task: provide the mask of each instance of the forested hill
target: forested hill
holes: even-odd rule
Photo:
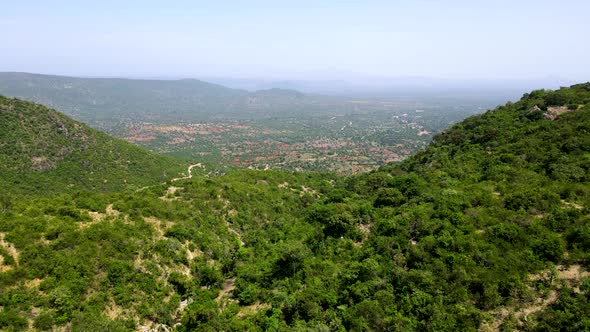
[[[273,171],[237,171],[215,178],[198,177],[155,186],[133,193],[111,195],[70,195],[30,201],[0,200],[0,328],[17,330],[33,327],[46,330],[58,327],[78,331],[172,330],[179,331],[304,331],[590,331],[590,83],[552,91],[534,91],[520,100],[468,119],[439,134],[428,148],[403,162],[370,173],[344,178],[313,173],[292,173]]]
[[[587,172],[590,166],[589,143],[588,109],[590,101],[590,84],[586,83],[554,91],[538,90],[525,94],[521,100],[514,104],[510,103],[481,115],[471,117],[436,136],[429,147],[406,162],[402,167],[407,170],[416,171],[429,178],[433,170],[443,170],[455,178],[473,182],[489,180],[509,181],[516,176],[526,179],[534,173],[555,180],[575,183],[589,180]]]
[[[274,114],[289,111],[315,109],[314,100],[303,94],[291,90],[273,89],[254,92],[230,88],[194,79],[162,80],[105,78],[86,78],[22,73],[0,72],[0,95],[10,96],[43,104],[56,109],[76,119],[96,126],[123,121],[176,122],[209,120],[229,115],[233,118],[248,117],[252,114],[270,113]]]
[[[6,192],[42,194],[80,190],[105,191],[121,190],[127,187],[138,187],[165,181],[183,171],[179,161],[172,158],[156,154],[109,136],[71,119],[60,113],[37,104],[16,99],[0,97],[0,186]]]
[[[102,78],[83,78],[23,73],[0,73],[0,94],[32,101],[47,105],[85,122],[93,121],[130,119],[137,120],[156,119],[163,115],[181,120],[192,115],[209,114],[227,111],[236,103],[247,95],[246,91],[231,89],[221,86],[193,79],[177,80],[153,80]]]
[[[371,289],[372,307],[375,319],[357,321],[363,326],[378,329],[396,313],[409,319],[393,318],[396,328],[412,326],[411,330],[471,330],[579,331],[590,329],[590,208],[590,82],[554,91],[538,90],[524,95],[521,100],[464,120],[435,137],[428,148],[398,165],[389,165],[371,174],[348,179],[346,188],[372,203],[370,245],[363,247],[366,257],[379,257],[376,282],[391,282],[395,299],[385,306],[376,296],[381,287]],[[359,196],[351,195],[348,199],[359,202]]]

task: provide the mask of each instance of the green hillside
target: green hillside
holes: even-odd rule
[[[533,91],[521,100],[470,118],[437,135],[430,147],[405,161],[370,173],[346,178],[325,174],[266,171],[238,171],[216,178],[194,178],[153,186],[135,193],[106,195],[80,194],[23,201],[4,199],[0,206],[0,329],[22,330],[28,327],[44,330],[58,327],[74,331],[174,330],[179,331],[577,331],[590,330],[590,82],[556,91]]]
[[[163,115],[176,117],[179,121],[188,117],[226,111],[241,98],[247,95],[246,91],[236,90],[213,84],[191,79],[181,80],[145,80],[102,78],[81,78],[61,76],[20,73],[0,73],[0,94],[37,102],[57,109],[77,119],[85,121],[95,121],[120,119],[157,119]]]
[[[90,190],[99,192],[120,190],[129,187],[137,187],[164,181],[176,175],[183,170],[179,162],[173,158],[161,156],[120,140],[115,139],[75,121],[60,113],[37,104],[16,99],[0,97],[0,186],[9,192],[44,194],[54,192],[64,192],[78,190]]]
[[[10,96],[43,104],[56,109],[76,119],[97,127],[107,126],[126,121],[170,122],[211,120],[226,117],[235,118],[249,118],[254,115],[275,114],[282,112],[305,111],[316,111],[320,106],[314,105],[317,100],[295,91],[290,90],[274,89],[252,92],[230,88],[194,79],[166,80],[121,79],[117,78],[84,78],[23,73],[0,72],[0,95]]]

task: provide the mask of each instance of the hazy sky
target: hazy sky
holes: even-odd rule
[[[590,0],[584,0],[448,0],[407,0],[371,1],[323,0],[307,1],[253,0],[179,1],[66,0],[38,1],[19,0],[3,2],[0,14],[0,71],[16,71],[95,76],[143,76],[196,77],[205,76],[309,78],[338,78],[363,74],[387,77],[419,76],[459,78],[528,78],[551,76],[580,80],[590,80]]]

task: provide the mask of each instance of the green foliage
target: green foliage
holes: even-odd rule
[[[72,192],[82,190],[89,190],[97,192],[109,192],[121,190],[128,187],[135,188],[168,179],[182,171],[182,165],[174,159],[149,152],[126,142],[109,137],[105,134],[73,120],[62,114],[37,104],[0,96],[0,174],[0,185],[13,193],[39,194]],[[4,192],[0,200],[0,212],[7,211],[10,201]]]
[[[40,313],[35,319],[33,325],[36,329],[43,331],[47,331],[52,329],[55,323],[55,320],[51,312],[47,311]]]
[[[71,328],[72,332],[83,332],[87,331],[108,332],[129,332],[134,330],[133,328],[126,325],[125,322],[118,320],[111,320],[103,316],[87,313],[80,313],[73,319]]]
[[[0,327],[4,330],[11,331],[9,330],[17,331],[24,330],[28,325],[26,318],[21,316],[18,311],[8,309],[4,309],[0,311]]]
[[[96,194],[77,192],[65,195],[17,199],[11,196],[1,200],[0,224],[2,267],[0,279],[0,329],[24,330],[34,310],[42,310],[32,323],[39,330],[68,326],[74,331],[130,331],[144,324],[178,331],[259,330],[386,331],[477,331],[502,308],[512,312],[544,298],[552,300],[522,320],[516,315],[504,319],[500,327],[534,331],[588,330],[590,321],[589,296],[590,284],[585,273],[590,267],[589,189],[590,151],[590,84],[555,91],[533,91],[520,101],[468,119],[436,137],[429,147],[401,164],[387,166],[371,173],[345,178],[327,174],[268,171],[235,171],[216,178],[195,178],[175,182],[176,194],[165,196],[171,183],[156,185],[134,193]],[[552,119],[528,116],[535,105],[542,109],[560,103],[586,105]],[[575,278],[558,280],[559,269],[574,265],[583,272]]]
[[[581,293],[577,293],[571,289],[566,289],[561,292],[557,302],[549,306],[549,308],[540,314],[537,315],[536,319],[528,323],[527,330],[534,331],[584,331],[590,329],[590,318],[588,313],[590,312],[590,293],[587,287],[589,279],[585,279],[584,288]]]

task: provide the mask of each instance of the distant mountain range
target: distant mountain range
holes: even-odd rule
[[[458,79],[419,77],[379,77],[349,73],[338,73],[321,78],[312,79],[318,75],[312,73],[307,77],[302,76],[290,79],[268,78],[258,78],[205,77],[204,80],[232,88],[254,91],[262,89],[276,88],[297,90],[309,94],[317,94],[335,96],[343,96],[361,98],[414,98],[424,100],[456,99],[469,100],[492,100],[498,103],[505,100],[517,100],[523,93],[532,89],[543,88],[557,88],[561,86],[568,86],[576,82],[567,79],[552,77],[547,77],[536,79]]]
[[[275,80],[253,79],[207,78],[211,83],[195,79],[136,79],[114,78],[86,78],[11,72],[0,73],[0,94],[40,103],[52,107],[94,127],[107,130],[116,123],[130,121],[159,122],[188,122],[245,119],[256,119],[261,117],[302,114],[320,114],[333,110],[344,110],[350,108],[348,101],[357,99],[399,101],[415,101],[438,105],[454,106],[462,104],[495,105],[506,100],[517,100],[529,87],[539,85],[531,82],[497,82],[431,79],[420,78],[390,79],[377,78],[373,80],[363,78],[355,81],[339,80]]]
[[[270,89],[253,92],[244,90],[227,88],[223,86],[194,79],[168,80],[153,80],[106,78],[82,78],[24,73],[0,73],[0,95],[15,97],[40,103],[57,109],[77,119],[91,124],[102,121],[113,121],[130,119],[148,121],[195,121],[229,116],[234,117],[241,117],[263,113],[269,111],[275,112],[313,110],[312,106],[316,98],[289,89]]]

